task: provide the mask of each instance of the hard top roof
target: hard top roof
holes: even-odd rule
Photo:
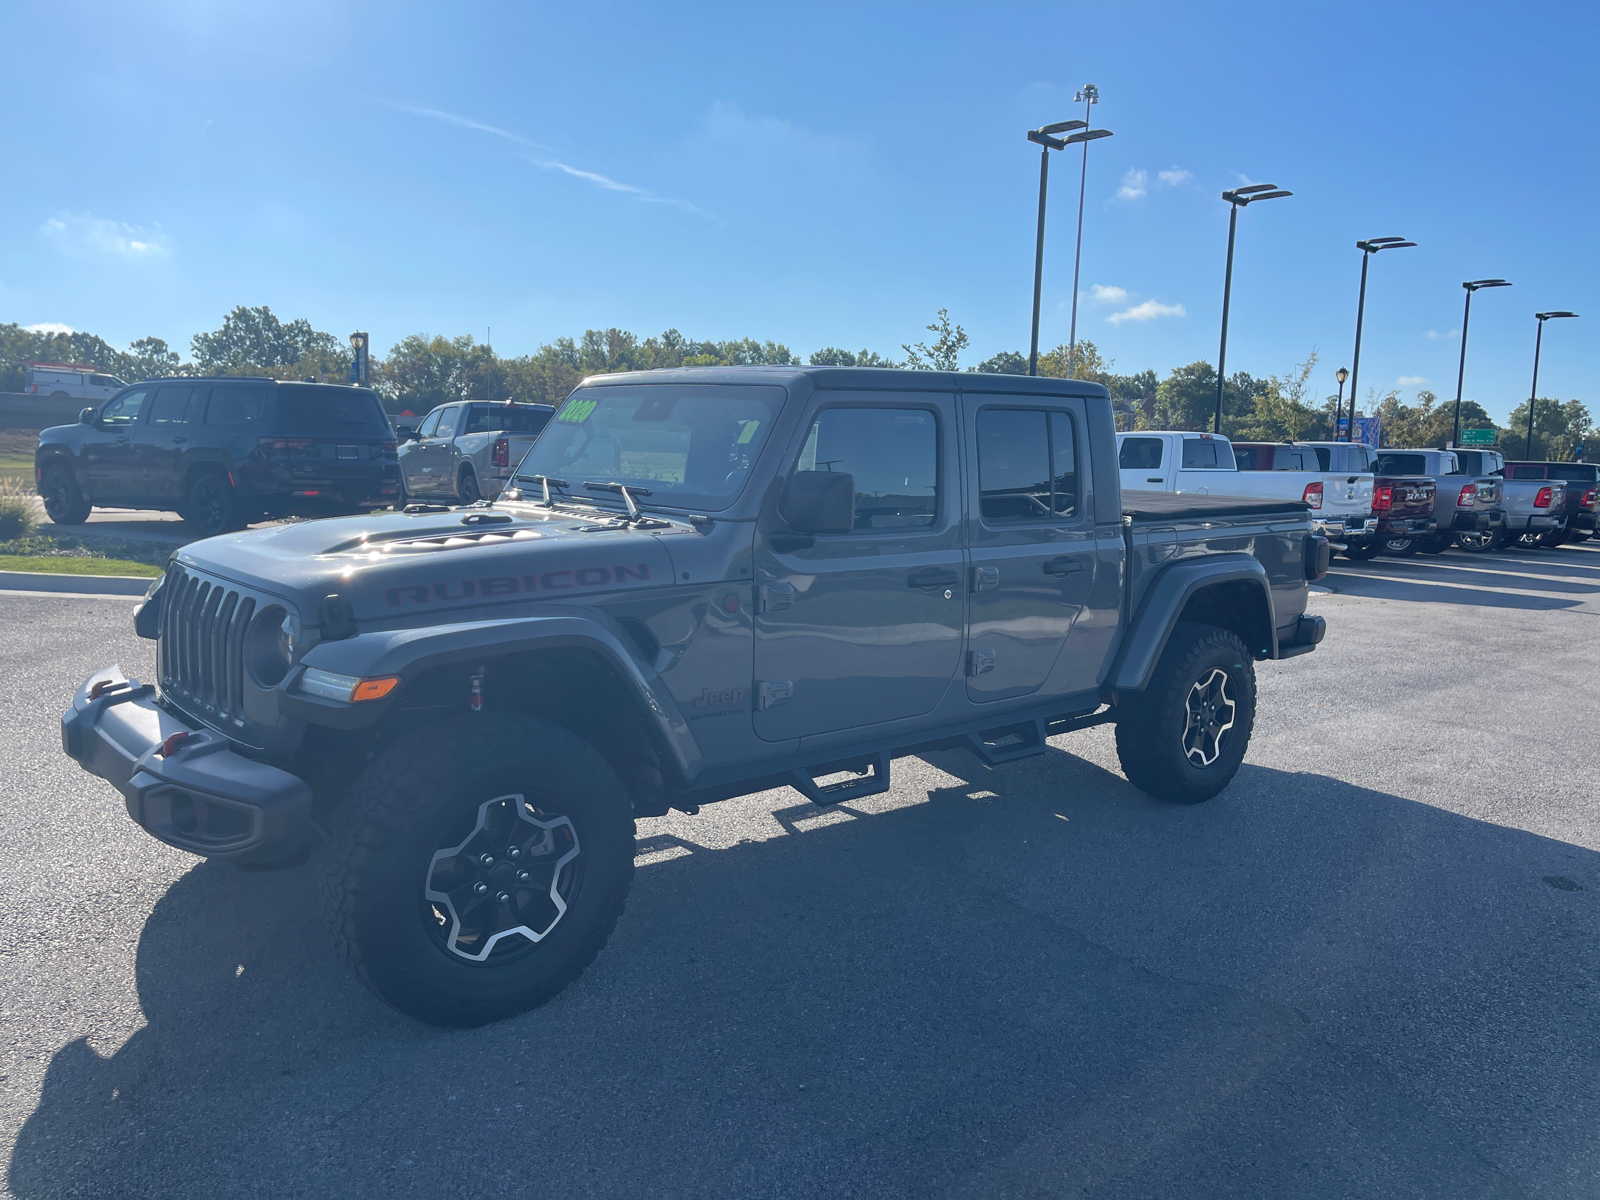
[[[751,365],[745,366],[675,368],[588,376],[580,386],[613,386],[623,384],[664,383],[786,384],[806,379],[818,390],[958,390],[971,393],[994,393],[1049,396],[1109,397],[1103,385],[1080,380],[971,372],[951,372],[880,368]]]

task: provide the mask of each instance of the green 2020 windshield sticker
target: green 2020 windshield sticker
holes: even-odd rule
[[[582,423],[590,417],[598,406],[598,400],[569,400],[559,413],[556,419],[561,422]]]

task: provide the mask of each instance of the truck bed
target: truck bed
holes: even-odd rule
[[[1135,519],[1165,521],[1215,516],[1283,515],[1296,516],[1310,511],[1310,506],[1302,501],[1201,494],[1124,490],[1122,494],[1123,513]]]

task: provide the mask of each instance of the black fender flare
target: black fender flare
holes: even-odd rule
[[[614,669],[633,698],[650,740],[667,755],[685,783],[694,780],[703,770],[703,758],[684,715],[659,674],[627,651],[620,632],[592,615],[567,611],[539,615],[370,632],[313,646],[279,686],[281,711],[309,722],[339,728],[360,728],[376,723],[388,704],[353,705],[323,700],[299,691],[296,684],[308,666],[358,677],[400,676],[403,685],[434,666],[556,648],[581,648],[597,653]]]
[[[1266,616],[1267,657],[1278,658],[1278,646],[1270,581],[1262,564],[1250,554],[1228,553],[1167,565],[1147,589],[1110,676],[1109,690],[1117,692],[1136,692],[1144,690],[1178,620],[1192,596],[1204,589],[1218,584],[1241,583],[1260,590]]]

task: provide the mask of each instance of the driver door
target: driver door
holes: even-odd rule
[[[92,425],[85,429],[80,455],[82,483],[85,497],[97,504],[113,504],[129,502],[140,497],[139,468],[132,440],[148,394],[148,389],[139,388],[121,393],[101,408]]]
[[[437,450],[437,433],[441,418],[451,409],[441,408],[429,414],[418,428],[416,439],[398,447],[397,454],[406,494],[420,496],[438,493],[438,470],[439,456],[430,457],[430,453]]]

